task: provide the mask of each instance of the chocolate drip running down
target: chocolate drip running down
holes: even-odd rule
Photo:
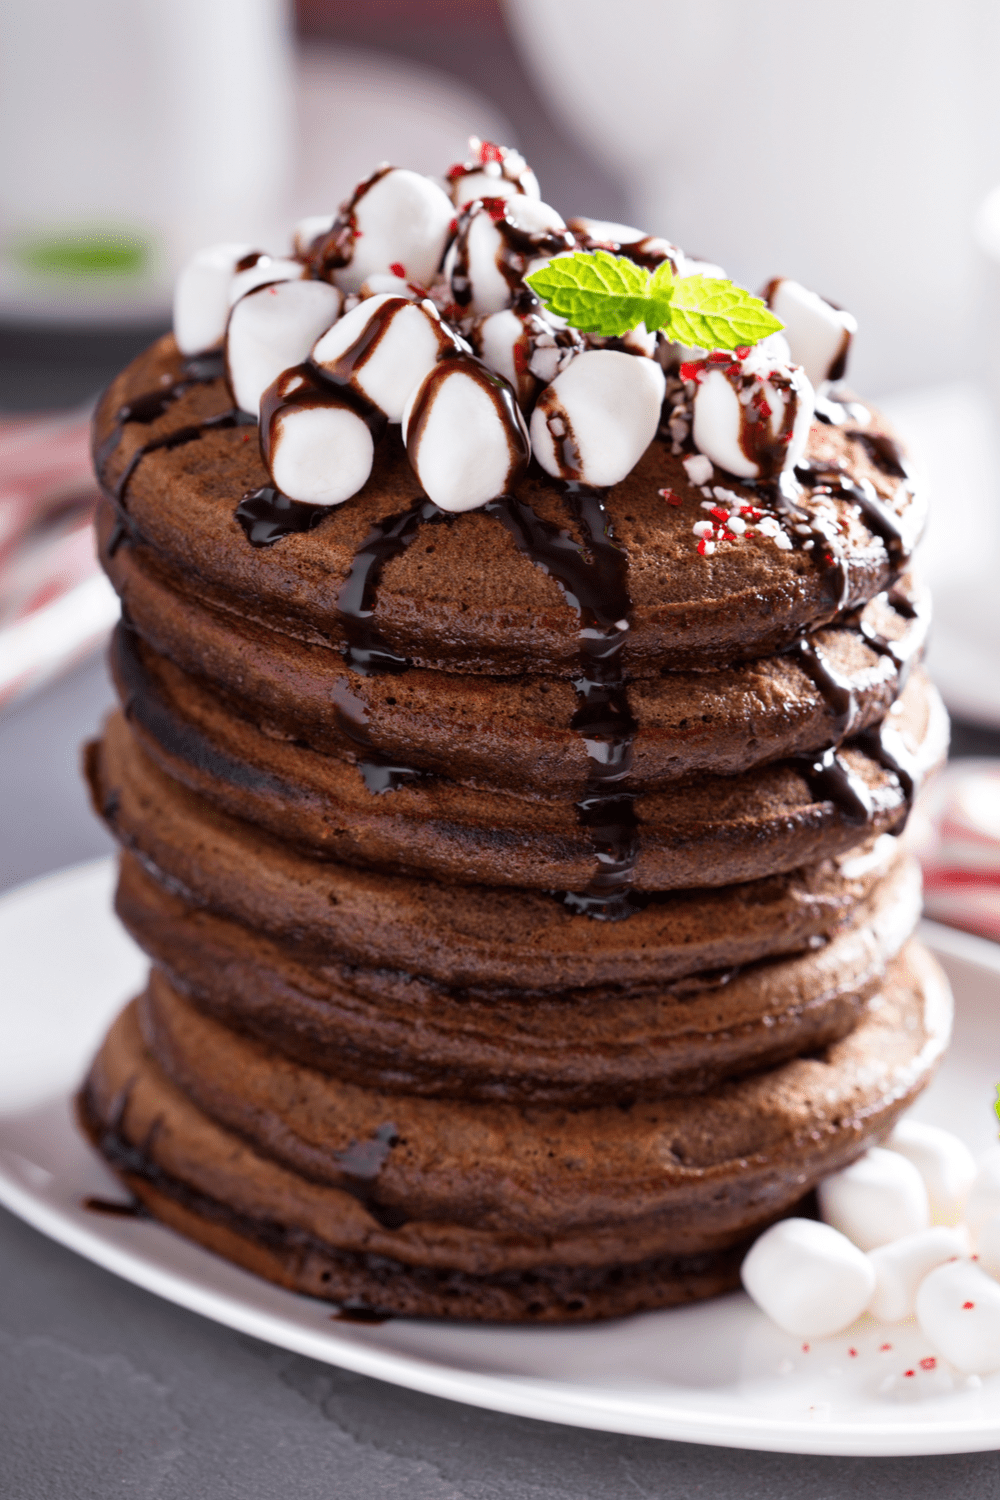
[[[331,272],[348,266],[353,258],[357,229],[355,211],[358,203],[375,185],[393,169],[390,164],[384,164],[358,185],[352,196],[341,205],[338,214],[330,228],[316,237],[309,246],[306,257],[310,275],[315,279],[331,280]]]
[[[107,468],[123,437],[126,426],[132,423],[150,425],[162,417],[173,403],[195,386],[212,383],[224,375],[224,351],[220,349],[185,358],[179,377],[126,402],[117,411],[111,431],[94,452],[94,464],[99,482],[115,507],[116,522],[107,544],[108,555],[112,557],[128,534],[128,524],[124,506],[125,491],[135,469],[145,454],[159,447],[174,447],[200,436],[200,430],[188,426],[175,435],[179,441],[159,441],[140,447],[114,486],[109,486],[105,478]],[[238,414],[230,412],[210,420],[219,426],[238,425]],[[222,416],[234,416],[233,422],[222,422]]]
[[[627,587],[627,554],[614,540],[603,492],[572,481],[564,486],[568,503],[586,538],[581,545],[567,531],[539,518],[529,505],[509,494],[485,507],[509,532],[519,550],[560,585],[568,603],[580,614],[581,675],[573,682],[580,703],[570,725],[586,744],[589,767],[583,798],[576,804],[582,825],[591,832],[598,860],[594,877],[584,891],[564,893],[563,900],[572,910],[603,920],[621,920],[631,915],[641,903],[632,888],[640,839],[634,793],[620,789],[631,769],[633,744],[638,727],[629,706],[623,669],[623,655],[628,636],[632,606]]]

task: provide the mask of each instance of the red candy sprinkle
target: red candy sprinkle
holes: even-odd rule
[[[457,230],[457,218],[453,217],[450,222],[448,232],[450,235],[454,235]]]
[[[969,1310],[974,1308],[975,1303],[971,1301],[967,1301],[963,1303],[963,1310]]]
[[[485,198],[482,200],[485,208],[492,220],[497,221],[505,217],[506,209],[506,200],[502,198],[494,198]]]
[[[466,174],[466,165],[463,163],[454,163],[448,169],[446,175],[446,179],[450,181],[454,181]]]
[[[683,503],[682,498],[669,488],[662,488],[656,493],[669,504],[673,506],[679,506]]]
[[[883,1352],[890,1351],[893,1346],[889,1343],[884,1343],[879,1347],[879,1352]]]
[[[707,537],[702,537],[698,544],[697,550],[700,555],[705,556],[706,554],[706,542],[711,539]]]
[[[810,1352],[810,1346],[807,1342],[802,1345],[802,1352]]]
[[[397,277],[405,280],[405,267],[399,262],[392,262],[389,268],[392,274]]]
[[[719,506],[715,506],[708,512],[721,522],[726,522],[729,518],[729,512]]]
[[[766,400],[761,400],[759,407],[760,415],[766,419],[770,418],[772,414],[772,408]]]
[[[709,353],[707,357],[707,362],[712,364],[729,363],[731,358],[729,352],[721,350],[716,350]]]
[[[848,1355],[853,1358],[858,1356],[858,1352],[857,1349],[852,1347],[848,1349]]]
[[[697,362],[685,362],[681,364],[679,373],[682,380],[689,381],[699,381],[702,373],[701,363]]]
[[[904,1372],[904,1378],[911,1378],[915,1376],[916,1372],[914,1369],[909,1369]]]
[[[491,142],[485,141],[481,144],[480,153],[480,159],[481,163],[492,162],[502,163],[503,158],[501,150],[498,146]]]
[[[737,346],[734,352],[738,359],[745,359],[750,354],[751,346],[742,345],[744,346]]]
[[[919,1363],[921,1369],[928,1371],[935,1369],[937,1362],[935,1357],[924,1357]]]

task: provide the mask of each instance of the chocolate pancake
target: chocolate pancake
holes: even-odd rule
[[[821,1177],[852,1159],[866,1141],[885,1132],[926,1081],[947,1041],[951,998],[935,964],[915,946],[893,963],[883,988],[851,1035],[821,1052],[703,1094],[645,1105],[572,1111],[426,1100],[354,1087],[284,1060],[175,998],[155,1011],[131,1006],[112,1027],[81,1096],[82,1123],[140,1200],[183,1232],[288,1286],[333,1300],[356,1299],[385,1312],[517,1320],[594,1318],[687,1300],[735,1285],[740,1253],[754,1232],[792,1208]]]

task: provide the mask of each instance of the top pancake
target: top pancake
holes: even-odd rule
[[[338,647],[345,642],[336,601],[357,549],[375,524],[409,507],[421,494],[395,427],[377,447],[374,468],[365,487],[308,533],[288,536],[267,548],[252,548],[233,514],[243,495],[268,483],[252,428],[206,431],[197,440],[144,455],[128,484],[124,501],[133,546],[166,584],[306,641]],[[712,668],[777,652],[801,632],[835,618],[841,603],[833,597],[828,571],[805,550],[782,551],[761,534],[719,544],[713,556],[700,556],[691,527],[705,515],[702,496],[664,442],[654,441],[630,475],[609,492],[607,507],[616,540],[628,554],[628,584],[633,606],[627,658],[629,676],[650,678],[664,670]],[[579,672],[579,618],[556,582],[517,550],[511,537],[490,515],[473,510],[426,530],[403,555],[387,563],[378,590],[376,616],[383,639],[421,668],[505,676],[531,670],[570,676]],[[923,527],[924,505],[908,483],[883,472],[849,431],[816,423],[810,438],[809,456],[855,480],[868,479],[913,542]],[[848,610],[878,595],[899,571],[881,539],[866,527],[855,504],[823,497],[841,519],[837,547],[848,566]],[[103,477],[112,488],[138,448],[231,406],[222,380],[189,389],[153,424],[128,423]],[[95,444],[108,438],[121,405],[182,375],[182,362],[171,335],[163,337],[115,379],[100,403],[95,421]],[[542,518],[579,535],[558,485],[533,465],[516,493]],[[667,487],[682,499],[679,506],[668,505],[658,492]],[[753,491],[728,479],[726,484],[753,502]],[[806,512],[814,507],[808,489],[801,503]],[[868,433],[885,429],[875,416]]]

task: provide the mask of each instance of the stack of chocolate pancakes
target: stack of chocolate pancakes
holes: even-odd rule
[[[267,1278],[363,1312],[534,1321],[584,1320],[674,1304],[732,1289],[752,1238],[887,1131],[928,1080],[947,1040],[951,1002],[933,960],[910,938],[919,913],[919,873],[899,838],[915,788],[945,754],[945,714],[920,665],[928,602],[906,566],[924,511],[883,422],[853,405],[812,426],[787,551],[758,539],[700,552],[691,533],[703,499],[669,441],[655,440],[630,475],[606,493],[551,479],[533,464],[514,492],[478,510],[448,515],[423,497],[393,427],[360,494],[321,513],[268,492],[254,428],[235,412],[216,361],[185,361],[167,336],[115,380],[97,413],[102,559],[124,605],[111,656],[122,707],[87,756],[94,802],[123,848],[117,912],[153,962],[148,988],[114,1022],[79,1096],[84,1128],[143,1205],[166,1224]],[[737,485],[747,504],[782,511],[781,487]],[[838,514],[837,543],[817,547],[813,512]]]

